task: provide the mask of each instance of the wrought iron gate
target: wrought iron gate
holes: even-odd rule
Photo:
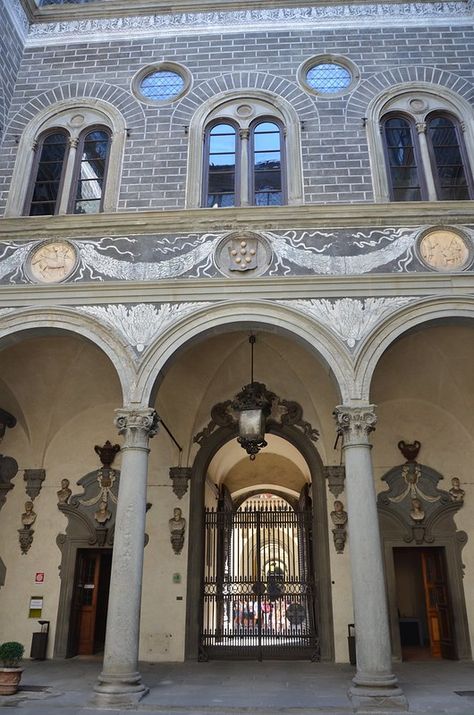
[[[200,658],[206,660],[210,658],[302,658],[319,659],[319,644],[316,619],[314,584],[311,554],[311,513],[310,509],[298,510],[280,504],[277,508],[253,505],[237,511],[225,511],[205,510],[205,557]]]

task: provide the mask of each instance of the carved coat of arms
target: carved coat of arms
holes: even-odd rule
[[[257,239],[250,236],[246,237],[236,238],[230,240],[228,244],[229,256],[229,263],[228,268],[232,271],[244,271],[257,268],[257,252],[258,246]]]

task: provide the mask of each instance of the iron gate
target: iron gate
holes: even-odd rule
[[[311,554],[311,510],[295,510],[289,506],[262,508],[254,505],[238,511],[225,511],[205,510],[205,561],[203,591],[203,614],[200,645],[200,658],[206,660],[210,658],[302,658],[319,659],[319,645],[316,620],[314,582]]]

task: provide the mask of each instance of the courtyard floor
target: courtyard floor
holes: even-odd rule
[[[14,696],[0,698],[0,707],[11,708],[19,715],[93,715],[100,712],[115,715],[120,712],[144,715],[162,714],[177,715],[268,715],[272,714],[305,715],[349,715],[352,711],[346,694],[354,669],[349,665],[320,664],[300,661],[234,662],[141,663],[142,680],[150,687],[150,693],[133,709],[95,710],[90,704],[92,689],[101,666],[100,659],[75,658],[70,660],[25,661],[21,692]],[[474,662],[404,662],[395,666],[400,683],[408,699],[411,713],[474,715]]]

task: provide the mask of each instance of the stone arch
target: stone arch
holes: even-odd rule
[[[145,115],[142,107],[130,92],[110,83],[89,81],[85,82],[78,81],[59,85],[36,96],[21,108],[11,119],[8,128],[9,134],[22,134],[28,124],[39,114],[53,105],[68,103],[73,105],[75,101],[80,100],[88,101],[92,104],[98,100],[113,108],[123,116],[127,129],[143,127],[145,123]]]
[[[53,307],[46,312],[41,308],[27,308],[8,312],[0,317],[0,348],[7,344],[10,339],[16,339],[20,333],[31,332],[37,335],[53,331],[60,333],[67,333],[80,336],[92,343],[108,357],[116,372],[121,388],[124,405],[128,404],[135,379],[135,371],[132,357],[124,346],[113,333],[89,316],[79,315],[72,309]]]
[[[474,298],[435,298],[431,297],[419,301],[414,305],[402,308],[396,312],[376,328],[364,342],[359,353],[355,370],[359,398],[369,402],[372,379],[379,360],[388,347],[404,334],[415,327],[430,323],[452,319],[474,319]]]
[[[93,113],[92,124],[102,123],[108,127],[112,135],[104,197],[104,211],[111,211],[117,209],[121,179],[123,157],[126,139],[129,128],[128,120],[133,118],[122,113],[119,102],[115,104],[98,96],[79,95],[60,99],[33,111],[34,99],[15,116],[10,125],[9,132],[18,132],[21,136],[18,146],[17,156],[5,212],[5,216],[19,216],[23,211],[34,158],[35,144],[39,135],[48,127],[54,126],[54,117],[76,112]],[[45,93],[49,98],[51,93]]]
[[[278,331],[286,334],[304,344],[326,364],[342,402],[349,400],[353,392],[353,367],[350,355],[334,334],[328,328],[292,309],[260,300],[244,300],[221,303],[204,307],[174,324],[155,341],[148,349],[142,360],[133,399],[136,403],[153,405],[159,379],[170,360],[191,341],[202,339],[208,334],[251,327],[259,327],[274,332]]]
[[[317,585],[317,603],[320,634],[321,660],[330,661],[334,659],[334,641],[328,527],[326,500],[326,489],[322,462],[316,447],[302,431],[296,428],[272,423],[267,431],[285,439],[298,449],[308,464],[312,481],[314,562]],[[194,660],[198,655],[199,641],[202,568],[204,561],[204,545],[202,535],[204,531],[204,486],[208,467],[213,457],[222,446],[237,436],[237,426],[220,427],[202,441],[192,467],[191,480],[189,531],[189,541],[195,545],[188,555],[188,567],[185,658]]]
[[[372,100],[394,87],[398,86],[407,90],[421,83],[435,87],[439,90],[445,89],[450,90],[450,94],[460,96],[468,105],[474,95],[474,85],[467,80],[453,73],[438,68],[418,65],[397,67],[383,72],[375,73],[361,82],[357,88],[349,97],[346,106],[346,123],[351,124],[367,117],[367,110]]]
[[[246,86],[234,87],[209,94],[203,90],[202,95],[197,97],[193,105],[181,109],[188,114],[175,117],[176,121],[189,126],[188,135],[189,146],[186,182],[186,208],[196,208],[201,205],[203,162],[203,134],[207,119],[219,106],[230,101],[246,100],[263,102],[275,109],[275,116],[283,122],[285,132],[287,149],[285,158],[287,181],[288,203],[297,204],[303,202],[303,179],[301,137],[301,125],[306,111],[311,109],[311,102],[305,95],[303,100],[298,101],[298,93],[303,94],[299,88],[293,86],[293,91],[282,92],[279,85],[268,88],[260,86],[264,82],[258,80],[267,76],[256,73],[255,81]],[[209,90],[212,81],[207,84]],[[280,84],[284,81],[279,79]]]
[[[452,81],[444,85],[421,79],[389,84],[375,94],[366,102],[363,115],[366,129],[374,191],[376,201],[390,201],[390,196],[383,139],[380,130],[380,121],[383,114],[392,111],[402,111],[393,109],[394,101],[399,107],[405,103],[408,111],[410,95],[427,106],[418,114],[409,111],[407,115],[419,126],[425,121],[425,117],[435,111],[447,112],[455,116],[464,127],[463,140],[466,146],[466,162],[470,163],[469,157],[474,156],[474,114],[469,100],[472,96],[468,89],[474,90],[464,79],[461,87],[457,86],[461,83]],[[424,166],[425,174],[429,167]]]
[[[292,106],[301,121],[316,122],[319,126],[319,118],[316,106],[312,99],[295,82],[267,73],[246,71],[225,74],[195,85],[190,93],[185,96],[177,105],[173,113],[171,124],[177,123],[189,126],[192,118],[196,111],[205,103],[223,102],[231,95],[236,96],[252,91],[258,96],[267,96],[272,98],[277,102],[279,98]]]

